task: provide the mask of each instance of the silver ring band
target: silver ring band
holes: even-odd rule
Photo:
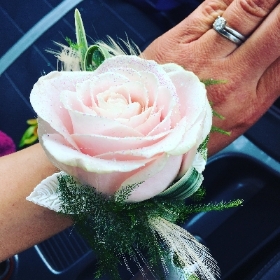
[[[218,16],[218,17],[213,24],[213,26],[214,30],[229,40],[238,45],[241,45],[246,39],[247,38],[235,30],[225,24],[227,23],[226,20],[222,17]]]

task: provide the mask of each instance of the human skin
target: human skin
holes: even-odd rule
[[[57,171],[57,170],[49,161],[40,145],[36,145],[13,154],[6,156],[0,158],[0,172],[1,176],[0,185],[0,262],[18,252],[28,248],[37,243],[48,238],[58,232],[66,228],[72,224],[72,220],[60,216],[55,212],[29,202],[25,199],[32,191],[37,184],[43,179]]]
[[[243,0],[206,0],[188,17],[172,29],[154,41],[143,53],[144,58],[155,60],[160,63],[174,62],[195,73],[201,79],[213,79],[226,81],[226,83],[208,87],[208,97],[214,108],[218,113],[225,117],[225,120],[213,119],[215,125],[231,133],[231,137],[212,132],[208,147],[211,155],[229,144],[257,121],[267,110],[279,96],[280,92],[280,46],[280,9],[279,0],[253,0],[249,1]],[[235,29],[248,38],[240,47],[236,45],[216,32],[212,27],[213,22],[220,14],[227,20],[229,26]]]
[[[206,0],[196,11],[177,26],[153,42],[143,53],[146,58],[155,60],[160,63],[175,62],[194,72],[201,78],[210,78],[227,80],[227,83],[209,87],[208,92],[209,100],[213,102],[215,110],[227,118],[223,122],[214,117],[214,125],[221,127],[232,132],[230,137],[212,133],[209,148],[209,155],[213,154],[231,142],[253,124],[269,107],[279,95],[280,83],[279,75],[280,71],[279,49],[280,33],[280,12],[279,1],[271,0],[238,0],[230,1]],[[44,240],[73,224],[71,220],[60,216],[54,212],[29,202],[25,199],[39,182],[58,170],[49,162],[40,145],[34,146],[11,155],[0,158],[0,262],[13,255]],[[228,21],[231,27],[250,38],[239,48],[212,29],[212,24],[218,15],[223,15]]]

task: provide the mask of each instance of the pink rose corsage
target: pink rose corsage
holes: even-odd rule
[[[201,244],[189,233],[176,224],[182,222],[193,212],[197,212],[199,208],[211,210],[211,205],[201,206],[186,205],[185,199],[201,195],[202,173],[206,164],[208,136],[212,125],[212,111],[207,98],[205,86],[196,75],[173,63],[161,65],[137,56],[137,47],[133,48],[127,43],[130,55],[126,55],[122,49],[112,40],[110,45],[101,42],[89,47],[80,15],[76,9],[75,16],[77,43],[70,42],[68,47],[60,44],[62,51],[55,54],[62,63],[62,71],[56,71],[40,78],[34,86],[30,97],[31,103],[38,116],[38,135],[40,143],[51,161],[61,172],[52,175],[41,182],[27,198],[30,201],[55,211],[72,217],[77,228],[90,244],[99,259],[99,269],[96,274],[96,278],[105,273],[112,279],[120,279],[117,267],[121,260],[129,270],[128,259],[134,260],[144,275],[143,264],[158,278],[167,278],[176,273],[179,279],[216,279],[219,275],[218,266],[206,247]],[[237,206],[241,201],[219,204],[219,209]],[[212,209],[217,209],[217,205],[213,205]]]

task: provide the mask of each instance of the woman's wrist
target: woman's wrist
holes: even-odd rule
[[[0,261],[1,261],[42,241],[63,230],[73,223],[70,219],[63,217],[52,211],[34,204],[27,201],[26,198],[34,188],[41,180],[57,171],[47,158],[43,150],[39,144],[37,144],[19,152],[0,158],[0,173],[1,175],[0,190]]]

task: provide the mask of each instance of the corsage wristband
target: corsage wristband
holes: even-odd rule
[[[144,275],[143,264],[158,278],[168,278],[170,267],[175,267],[179,278],[214,279],[219,276],[218,266],[206,247],[202,245],[189,233],[176,224],[182,222],[193,212],[222,209],[239,205],[240,201],[216,205],[186,205],[185,199],[196,195],[200,189],[203,179],[202,172],[206,164],[208,136],[212,125],[212,110],[207,98],[205,86],[194,73],[187,71],[180,66],[172,63],[160,65],[153,61],[143,59],[137,56],[137,48],[126,43],[131,55],[127,55],[113,40],[110,46],[101,42],[89,47],[80,15],[76,9],[75,16],[77,43],[69,41],[69,47],[60,44],[62,51],[54,54],[61,60],[63,71],[50,73],[40,78],[34,86],[30,97],[31,103],[38,116],[38,138],[50,161],[62,171],[52,175],[41,182],[26,199],[60,213],[71,216],[77,228],[90,244],[99,259],[99,270],[94,277],[98,278],[104,273],[109,275],[111,279],[119,279],[117,264],[122,260],[129,270],[128,259],[133,259]]]

